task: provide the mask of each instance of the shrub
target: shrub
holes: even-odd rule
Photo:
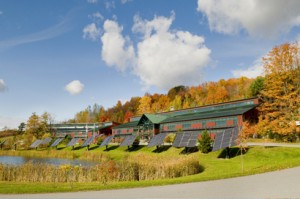
[[[199,149],[203,152],[201,153],[206,153],[210,152],[212,147],[211,148],[212,140],[208,132],[206,131],[204,131],[201,135],[201,137],[199,141]]]

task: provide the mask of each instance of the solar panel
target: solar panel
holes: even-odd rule
[[[239,133],[239,129],[240,128],[236,127],[232,129],[232,136],[230,144],[230,146],[236,146],[237,145],[237,141]]]
[[[128,135],[130,136],[126,136],[122,143],[121,142],[120,146],[131,146],[136,138],[138,136],[136,135]]]
[[[72,146],[73,146],[81,139],[79,138],[72,138],[72,139],[67,145],[67,147]]]
[[[42,140],[38,140],[40,139],[37,140],[30,145],[30,148],[36,148],[41,144]]]
[[[173,147],[195,147],[197,145],[198,137],[198,136],[200,132],[186,131],[188,132],[177,133],[173,144]]]
[[[107,146],[114,137],[114,135],[106,137],[99,147],[106,146]]]
[[[181,131],[180,133],[176,133],[176,137],[175,138],[172,146],[175,147],[179,147],[182,137],[183,137],[183,133]]]
[[[46,138],[42,140],[41,145],[45,145],[49,144],[52,140],[52,138],[48,137],[50,138]]]
[[[220,133],[217,133],[215,136],[215,138],[212,151],[216,151],[220,149],[221,149],[221,145],[223,140],[224,132],[224,131]]]
[[[7,140],[3,140],[0,144],[0,146],[4,144]]]
[[[50,147],[55,147],[65,138],[57,138],[52,144]]]
[[[82,147],[85,147],[91,144],[93,141],[95,137],[93,136],[89,137],[82,145]]]
[[[164,140],[168,133],[161,133],[159,134],[158,134],[153,137],[152,138],[149,143],[148,146],[149,147],[158,146],[163,144]]]
[[[198,137],[200,133],[201,132],[192,132],[188,141],[187,147],[195,147],[196,146],[198,141]]]
[[[215,140],[214,141],[213,150],[211,151],[216,151],[221,149],[229,147],[234,146],[237,144],[236,141],[238,137],[239,132],[239,128],[237,127],[233,128],[227,129],[220,133],[216,134]]]

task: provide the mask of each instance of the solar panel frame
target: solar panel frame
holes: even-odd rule
[[[100,145],[99,147],[106,146],[107,146],[114,137],[114,135],[106,137]]]
[[[215,136],[215,137],[212,151],[216,151],[221,149],[221,147],[223,140],[224,135],[224,131],[220,133],[217,133]]]
[[[237,141],[240,129],[239,127],[236,127],[232,129],[232,136],[230,144],[230,148],[232,146],[236,146],[237,145]]]
[[[176,133],[176,136],[172,145],[173,147],[177,147],[178,148],[180,144],[181,140],[183,136],[183,132],[178,132],[180,133]]]
[[[82,145],[82,147],[86,147],[86,146],[90,145],[95,138],[96,137],[92,136],[87,139],[85,141]]]
[[[120,144],[121,148],[123,146],[129,146],[133,145],[133,143],[135,140],[137,136],[138,135],[128,135],[130,136],[126,136],[122,143]]]
[[[153,137],[152,138],[149,142],[147,147],[149,147],[149,148],[154,146],[158,146],[163,144],[164,140],[168,134],[169,133],[162,133],[158,134]]]
[[[50,147],[55,147],[65,138],[57,138],[51,145]]]
[[[41,144],[42,140],[39,140],[39,139],[35,141],[30,145],[30,148],[36,148]]]
[[[67,145],[67,147],[72,146],[72,147],[81,139],[79,138],[72,138],[72,139]]]
[[[193,147],[197,146],[198,138],[198,137],[200,133],[201,132],[191,132],[191,133],[188,143],[186,147]]]
[[[45,145],[49,144],[52,140],[52,138],[48,137],[50,138],[46,138],[42,140],[41,145]]]

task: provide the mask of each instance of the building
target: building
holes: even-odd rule
[[[137,134],[142,137],[149,138],[159,133],[175,133],[181,131],[201,131],[207,130],[212,133],[216,133],[232,127],[241,126],[244,121],[258,121],[258,112],[256,108],[259,104],[258,98],[249,98],[251,99],[246,99],[227,102],[191,108],[173,111],[151,114],[144,114],[141,116],[131,118],[130,122],[113,127],[112,132],[113,135],[131,134]]]
[[[107,135],[111,135],[112,133],[112,127],[119,125],[119,123],[113,122],[104,122],[100,123],[80,123],[60,124],[51,124],[51,126],[52,136],[55,137],[59,138],[69,136],[73,138],[73,137],[80,138],[87,138],[93,136],[102,134]]]

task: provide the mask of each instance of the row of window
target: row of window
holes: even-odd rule
[[[198,120],[179,122],[165,124],[161,124],[160,126],[160,130],[161,132],[166,131],[171,131],[186,130],[205,129],[216,128],[227,127],[236,126],[238,121],[237,117],[229,117],[225,118],[219,118],[203,120]]]

